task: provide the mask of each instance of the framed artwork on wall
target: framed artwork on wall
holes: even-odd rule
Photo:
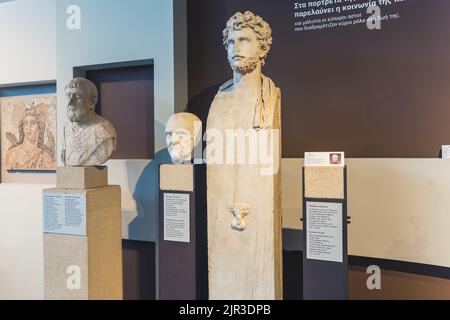
[[[57,165],[56,150],[56,121],[57,99],[55,94],[44,94],[40,95],[20,96],[0,98],[1,124],[1,142],[2,164],[3,168],[9,171],[49,171],[56,170]]]

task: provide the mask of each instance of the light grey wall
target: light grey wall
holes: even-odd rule
[[[159,161],[164,161],[165,136],[164,127],[167,118],[175,112],[185,110],[187,100],[186,0],[57,0],[21,0],[1,4],[0,17],[0,38],[4,44],[0,53],[0,85],[9,84],[19,84],[52,80],[57,79],[58,103],[58,132],[57,136],[58,154],[61,152],[62,130],[66,120],[64,87],[72,77],[74,67],[87,65],[153,59],[154,63],[155,105],[155,152]],[[110,170],[110,182],[121,185],[123,202],[123,237],[127,239],[151,241],[155,240],[156,184],[154,172],[159,164],[149,159],[142,161],[125,160],[109,162]],[[55,183],[55,174],[15,174],[2,181],[39,184]],[[69,5],[78,5],[81,10],[81,30],[69,30],[66,26],[66,22],[70,15],[66,12]]]
[[[42,195],[43,189],[53,187],[52,185],[8,184],[0,184],[0,300],[8,300],[23,299],[28,300],[43,299],[44,272],[42,201]]]
[[[55,0],[20,0],[0,4],[0,85],[8,84],[34,82],[54,80],[56,76],[56,44],[55,21]]]
[[[56,5],[57,82],[58,98],[58,137],[61,142],[63,138],[63,126],[66,122],[64,86],[72,79],[74,67],[128,61],[154,59],[155,146],[155,154],[166,148],[164,129],[166,120],[177,110],[183,110],[187,102],[186,29],[185,0],[94,0],[58,0]],[[150,160],[132,161],[125,159],[111,161],[107,164],[110,168],[110,183],[121,185],[123,202],[122,214],[123,218],[123,238],[145,241],[155,241],[156,197],[155,173],[158,165]],[[81,10],[81,30],[70,30],[65,26],[69,15],[65,12],[69,5],[78,5]],[[174,19],[174,9],[181,10]],[[123,106],[124,112],[128,106]]]
[[[155,64],[155,114],[156,136],[156,151],[161,150],[165,145],[163,130],[165,122],[175,109],[175,97],[174,36],[173,1],[161,0],[124,0],[58,0],[56,4],[56,29],[57,63],[58,96],[60,103],[59,123],[66,123],[64,108],[65,101],[64,88],[73,76],[73,67],[80,66],[136,60],[153,59]],[[70,16],[64,13],[69,5],[78,5],[81,10],[82,23],[81,30],[69,30],[66,26],[66,20]],[[179,87],[186,86],[186,80],[180,82]],[[62,138],[62,125],[59,129],[59,137]],[[180,105],[187,102],[180,100]]]

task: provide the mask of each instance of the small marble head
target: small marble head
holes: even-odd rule
[[[65,91],[68,100],[67,111],[67,115],[70,122],[79,122],[83,119],[88,115],[93,112],[97,103],[98,99],[98,92],[96,86],[90,81],[86,79],[82,78],[75,78],[66,86]]]
[[[260,17],[249,11],[244,13],[238,12],[229,19],[223,32],[223,42],[227,50],[228,58],[230,65],[235,72],[246,73],[253,71],[259,63],[264,67],[265,61],[271,47],[273,41],[272,36],[272,31],[269,24]]]
[[[167,122],[165,130],[167,147],[173,163],[178,164],[182,164],[191,163],[193,156],[193,151],[196,145],[201,142],[199,135],[201,134],[202,126],[201,120],[193,114],[189,113],[178,113],[171,116]]]

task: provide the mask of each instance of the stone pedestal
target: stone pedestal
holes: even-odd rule
[[[119,186],[107,186],[107,168],[86,167],[68,167],[57,169],[57,187],[53,189],[47,189],[43,191],[44,233],[44,299],[114,300],[123,299],[122,270],[121,218],[121,191]]]
[[[169,164],[160,166],[159,201],[159,214],[158,261],[158,278],[159,282],[158,299],[163,300],[206,300],[208,275],[207,264],[207,224],[206,219],[207,215],[206,198],[206,165],[181,165]]]
[[[208,238],[208,259],[209,281],[208,287],[210,300],[281,300],[283,296],[282,264],[281,213],[280,173],[279,166],[274,166],[273,174],[264,174],[265,167],[262,163],[254,164],[215,164],[208,161],[207,172]],[[282,151],[269,154],[272,164],[280,164],[279,156]],[[259,143],[265,143],[264,136],[265,131],[260,131]],[[280,146],[281,142],[273,141],[271,146]]]
[[[345,199],[346,177],[346,171],[345,167],[329,167],[326,166],[322,167],[304,167],[304,198],[333,199]]]
[[[108,168],[104,166],[99,167],[61,167],[57,169],[57,187],[63,189],[90,189],[94,188],[101,187],[108,185]]]
[[[308,300],[347,300],[348,280],[347,209],[347,172],[346,167],[303,167],[303,241],[304,245],[303,256],[303,299]]]

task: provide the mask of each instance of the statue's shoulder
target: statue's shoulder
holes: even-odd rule
[[[210,114],[216,110],[216,109],[220,109],[222,106],[222,98],[227,95],[225,95],[225,93],[230,91],[233,87],[233,80],[231,79],[220,86],[215,96],[209,112]]]
[[[219,93],[221,92],[225,92],[230,90],[231,88],[232,90],[233,84],[233,79],[230,79],[219,87]]]
[[[109,133],[110,134],[115,134],[116,131],[113,126],[112,123],[107,120],[101,116],[97,115],[96,114],[95,125],[93,125],[93,128],[95,128],[95,131],[101,131],[101,132],[105,131]]]
[[[221,121],[221,117],[223,114],[224,110],[228,107],[226,103],[224,103],[224,99],[226,95],[225,93],[231,90],[233,86],[233,80],[229,80],[220,86],[212,102],[208,112],[207,127],[213,126],[214,128],[217,124],[212,124],[216,121]]]
[[[261,74],[262,79],[263,83],[264,84],[268,84],[269,87],[274,89],[277,93],[281,92],[280,88],[278,88],[273,80],[269,77],[263,74]]]
[[[280,100],[281,98],[281,90],[280,88],[276,86],[275,82],[270,78],[262,74],[262,76],[263,90],[270,95],[271,98],[275,100],[273,101]]]
[[[95,117],[88,128],[85,129],[83,135],[86,136],[90,136],[96,140],[96,143],[102,143],[107,140],[116,138],[116,131],[113,126],[109,121],[102,117],[96,114]]]

